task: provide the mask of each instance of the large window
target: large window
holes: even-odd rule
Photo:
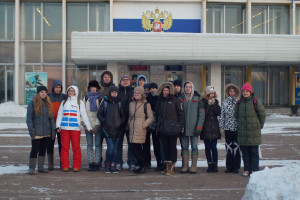
[[[0,65],[0,103],[6,102],[9,101],[13,101],[13,95],[14,83],[13,79],[14,75],[13,66],[4,65]]]
[[[207,4],[207,33],[237,33],[242,34],[240,33],[245,33],[245,18],[246,14],[244,5],[234,4],[210,4],[212,5]]]
[[[7,40],[13,40],[14,38],[14,3],[8,2],[0,2],[0,40],[4,39]]]
[[[225,97],[225,89],[226,85],[230,84],[234,84],[240,88],[245,82],[246,78],[246,67],[244,66],[222,66],[222,82],[224,87],[222,87],[222,94],[223,100]]]
[[[297,6],[296,9],[296,34],[300,35],[300,6]]]
[[[253,5],[252,8],[252,33],[255,34],[288,34],[290,33],[289,26],[289,6],[281,6],[259,5]]]

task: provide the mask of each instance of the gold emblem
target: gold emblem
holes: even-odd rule
[[[161,11],[161,13],[157,7],[155,10],[155,12],[149,10],[143,13],[142,18],[142,26],[145,30],[153,32],[163,32],[169,30],[172,26],[173,20],[171,12],[165,11]],[[162,23],[161,19],[164,19]],[[152,23],[150,22],[153,21]]]

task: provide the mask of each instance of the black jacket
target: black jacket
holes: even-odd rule
[[[123,122],[123,111],[122,107],[119,106],[119,98],[113,100],[108,98],[106,95],[103,100],[107,102],[106,103],[104,102],[102,103],[98,112],[97,115],[98,118],[101,123],[101,128],[103,131],[103,136],[105,137],[116,138],[120,137],[120,131],[121,125]],[[105,105],[107,105],[106,109]]]
[[[217,139],[221,139],[221,135],[220,132],[218,118],[216,117],[220,116],[221,112],[221,107],[220,109],[219,103],[217,99],[215,99],[215,103],[212,105],[208,105],[208,100],[205,98],[202,99],[204,105],[205,111],[205,119],[202,132],[200,136],[201,141],[202,140],[206,140],[213,139],[211,140]]]
[[[125,87],[127,88],[123,87],[120,83],[119,88],[118,97],[120,98],[124,115],[124,123],[122,124],[122,128],[125,128],[127,126],[129,115],[129,105],[132,100],[134,92],[134,90],[131,86]]]
[[[150,94],[146,99],[148,103],[150,103],[152,110],[155,111],[157,102],[158,100],[158,96],[153,96]]]

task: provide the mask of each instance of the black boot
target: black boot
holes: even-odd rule
[[[100,163],[96,164],[94,164],[94,171],[99,171],[100,169]]]
[[[216,172],[214,173],[218,172],[218,168],[217,163],[213,163],[212,166],[212,172]]]
[[[145,173],[146,169],[146,167],[142,167],[141,165],[138,169],[134,170],[134,173],[137,174],[141,174]]]
[[[207,172],[209,173],[213,172],[213,164],[212,163],[208,163],[208,167]]]
[[[90,163],[88,169],[88,171],[95,171],[94,168],[95,163],[94,165],[94,163]]]

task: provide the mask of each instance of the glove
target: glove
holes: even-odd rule
[[[225,138],[225,132],[223,128],[220,128],[220,132],[223,138]]]
[[[202,132],[203,131],[196,129],[198,130],[196,130],[192,133],[194,133],[194,136],[200,136]]]
[[[51,139],[54,140],[55,140],[56,132],[55,130],[52,130]]]
[[[95,125],[92,130],[92,133],[96,133],[100,130],[100,126],[99,125]]]
[[[31,130],[29,133],[29,134],[31,138],[31,140],[34,140],[35,134],[35,130]]]
[[[209,105],[213,105],[215,103],[215,99],[213,98],[211,99],[209,99],[208,102]]]

